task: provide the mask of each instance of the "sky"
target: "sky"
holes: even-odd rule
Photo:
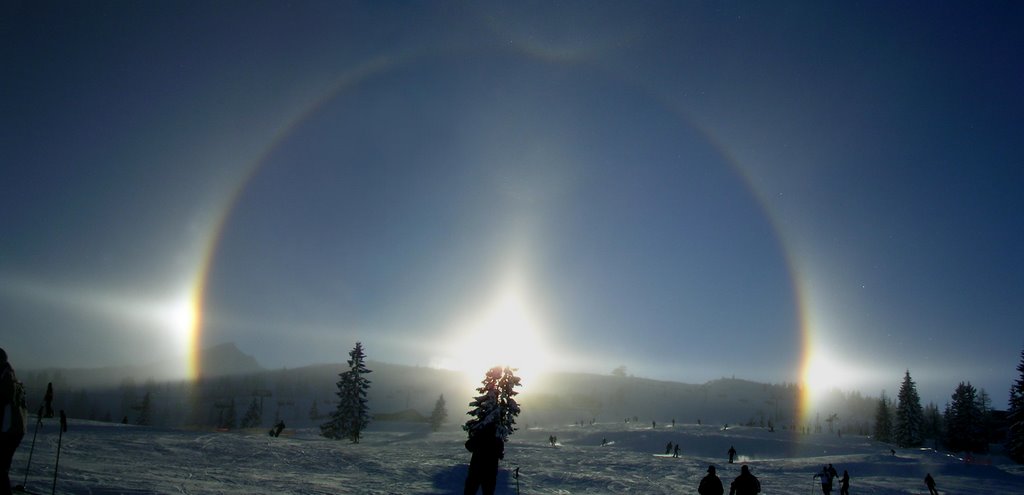
[[[118,366],[163,361],[184,364],[191,348],[233,342],[268,368],[343,361],[357,340],[372,361],[476,370],[503,361],[528,373],[549,370],[607,373],[620,365],[636,376],[695,383],[728,376],[894,396],[908,369],[925,401],[943,405],[961,380],[987,390],[995,407],[1003,407],[1024,345],[1024,64],[1024,7],[1014,2],[959,3],[577,2],[98,2],[8,2],[0,16],[0,342],[17,368]]]

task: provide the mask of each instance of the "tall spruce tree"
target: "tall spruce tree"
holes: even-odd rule
[[[241,428],[252,428],[259,427],[261,423],[261,410],[259,400],[258,398],[254,397],[246,411],[246,412],[241,421]]]
[[[976,389],[969,383],[961,382],[951,396],[952,402],[946,406],[944,421],[946,428],[946,446],[954,451],[983,452],[988,444],[983,436],[983,419],[978,402]]]
[[[1011,386],[1008,403],[1009,407],[1007,420],[1009,424],[1007,435],[1006,447],[1008,456],[1019,463],[1024,463],[1024,350],[1022,350],[1019,363],[1016,368],[1018,376]]]
[[[875,418],[874,433],[874,438],[879,441],[884,442],[891,442],[893,434],[893,422],[891,408],[892,410],[891,402],[888,398],[883,390],[877,406]]]
[[[898,393],[894,437],[895,442],[901,447],[917,447],[923,443],[923,436],[924,418],[919,396],[908,369]]]
[[[431,414],[429,420],[432,432],[437,432],[440,428],[447,418],[447,412],[445,400],[442,393],[439,397]]]
[[[321,434],[328,438],[336,439],[347,438],[354,443],[359,443],[362,431],[368,426],[369,420],[367,393],[371,382],[364,376],[372,372],[365,365],[365,356],[361,343],[357,342],[355,346],[349,354],[350,358],[348,361],[349,369],[339,374],[340,379],[337,383],[339,402],[337,408],[332,414],[329,421],[321,425]]]
[[[471,436],[477,432],[491,425],[496,426],[496,433],[504,442],[515,430],[515,418],[520,412],[520,407],[514,397],[519,394],[514,388],[520,386],[520,378],[514,374],[517,369],[498,366],[487,371],[481,387],[477,388],[478,395],[469,405],[472,409],[466,413],[472,417],[462,427]]]

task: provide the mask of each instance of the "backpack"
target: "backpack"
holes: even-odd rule
[[[15,438],[20,441],[27,431],[27,420],[28,414],[24,384],[16,379],[12,371],[4,373],[4,379],[10,378],[11,383],[11,395],[4,398],[3,418],[2,431],[4,436]]]

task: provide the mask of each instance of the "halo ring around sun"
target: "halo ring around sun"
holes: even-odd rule
[[[209,225],[205,244],[195,271],[194,287],[192,293],[193,318],[187,342],[188,352],[186,367],[188,375],[193,378],[201,376],[200,353],[203,325],[204,297],[213,262],[220,244],[222,234],[246,188],[279,146],[290,138],[298,127],[315,115],[327,104],[373,78],[393,71],[425,58],[441,55],[425,51],[374,58],[340,76],[330,89],[297,112],[281,126],[279,130],[252,162],[245,167],[238,180],[224,196],[219,209]],[[607,77],[637,88],[661,104],[683,124],[699,133],[716,151],[757,203],[774,232],[788,270],[795,310],[798,320],[798,339],[803,359],[795,365],[800,381],[806,380],[813,362],[810,349],[812,340],[807,307],[804,303],[804,285],[800,281],[798,269],[776,217],[762,194],[728,148],[666,96],[653,89],[580,60],[570,60],[563,56],[547,57],[538,54],[536,48],[529,51],[511,52],[512,55],[543,64],[577,64],[601,72]],[[809,387],[803,385],[799,411],[794,412],[800,424],[804,421],[813,398]]]

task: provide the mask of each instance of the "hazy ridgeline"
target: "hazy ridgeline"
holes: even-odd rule
[[[23,370],[19,376],[27,385],[30,411],[38,409],[48,382],[55,386],[54,409],[65,410],[70,417],[96,420],[171,427],[268,427],[280,419],[290,428],[317,427],[335,407],[338,375],[345,367],[345,363],[317,365],[291,369],[267,370],[229,344],[209,350],[204,357],[204,367],[210,374],[195,382],[159,380],[142,368],[108,368],[100,370]],[[697,385],[610,374],[552,373],[538,378],[536,386],[526,382],[520,396],[523,412],[519,419],[519,427],[634,420],[667,426],[670,422],[745,425],[814,431],[836,430],[853,434],[869,434],[877,399],[836,391],[824,398],[801,426],[796,423],[799,388],[794,384],[763,384],[729,377]],[[461,424],[475,391],[471,382],[459,372],[422,367],[403,366],[371,361],[369,404],[374,420],[426,421],[440,394],[446,398],[449,424]],[[257,420],[244,421],[255,401],[260,413]]]

